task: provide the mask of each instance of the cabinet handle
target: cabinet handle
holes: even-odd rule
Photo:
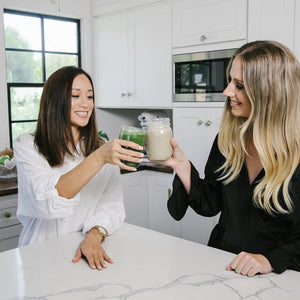
[[[197,123],[198,125],[202,125],[203,123],[202,119],[201,121],[200,119]]]
[[[6,211],[4,214],[5,218],[10,218],[12,215],[13,214],[9,211]]]
[[[201,35],[200,39],[201,41],[205,41],[207,39],[206,35]]]
[[[133,96],[132,95],[132,93],[128,92],[124,93],[123,91],[121,94],[122,98],[127,97]]]
[[[169,199],[172,193],[172,191],[170,187],[168,190],[168,199]]]
[[[211,125],[212,123],[209,119],[206,123],[205,121],[205,124],[207,127]]]

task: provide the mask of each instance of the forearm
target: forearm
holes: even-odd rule
[[[188,195],[190,193],[191,187],[191,166],[190,162],[187,159],[182,162],[179,163],[174,169],[174,170],[180,179]]]
[[[273,249],[270,253],[268,253],[265,255],[274,269],[274,272],[279,274],[283,272],[287,269],[291,269],[295,270],[300,271],[300,259],[299,252],[300,246],[299,241],[296,241],[292,244],[285,244],[282,246],[278,248]]]
[[[125,210],[123,202],[123,192],[120,171],[117,166],[106,166],[104,175],[107,181],[104,193],[103,191],[104,198],[102,195],[95,208],[93,215],[86,219],[84,223],[83,229],[83,233],[87,233],[92,227],[99,225],[105,228],[109,234],[120,228],[125,218]]]
[[[82,162],[76,167],[67,173],[61,176],[56,185],[56,188],[60,196],[70,199],[74,197],[87,183],[103,166],[105,164],[102,160],[98,158],[96,152],[93,152]]]

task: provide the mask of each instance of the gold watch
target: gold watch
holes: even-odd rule
[[[97,229],[99,233],[103,236],[102,242],[104,241],[108,234],[107,233],[106,229],[101,226],[93,226],[95,227],[91,228],[91,230],[93,229]]]

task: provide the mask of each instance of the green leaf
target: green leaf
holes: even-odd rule
[[[107,140],[108,142],[109,140],[109,139],[106,133],[105,133],[101,131],[99,131],[98,134],[98,136]]]

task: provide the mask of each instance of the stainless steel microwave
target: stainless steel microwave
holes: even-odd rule
[[[173,55],[173,82],[174,96],[173,101],[178,102],[213,101],[216,102],[225,101],[225,97],[222,93],[227,85],[226,70],[230,60],[236,49],[228,49],[226,50],[210,51],[186,54]]]

